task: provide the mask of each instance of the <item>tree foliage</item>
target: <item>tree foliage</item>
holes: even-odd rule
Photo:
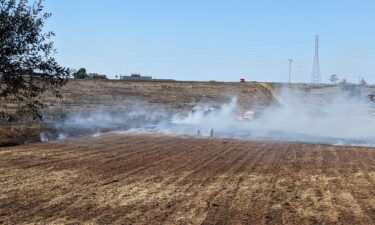
[[[359,83],[360,86],[366,86],[367,84],[367,83],[364,78],[362,78]]]
[[[42,118],[40,110],[42,106],[41,97],[45,92],[50,92],[55,96],[61,98],[60,88],[66,83],[70,73],[69,69],[61,66],[57,63],[54,57],[56,51],[51,40],[54,35],[54,32],[44,32],[43,28],[45,21],[52,15],[49,13],[44,13],[43,8],[42,1],[38,0],[33,3],[29,3],[28,0],[0,0],[0,99],[1,103],[0,112],[0,118],[3,120],[10,120],[19,118],[30,117],[34,119],[38,119]]]
[[[74,78],[77,79],[86,79],[88,76],[85,68],[81,68],[75,73],[74,74]]]
[[[332,84],[337,84],[337,83],[339,80],[338,76],[336,74],[332,74],[329,79]]]
[[[340,81],[340,85],[343,85],[344,86],[349,84],[347,80],[345,79],[341,79]]]

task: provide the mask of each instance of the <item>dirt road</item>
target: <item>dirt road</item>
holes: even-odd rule
[[[123,133],[109,133],[96,138],[88,137],[55,142],[33,144],[6,148],[0,148],[0,223],[9,224],[44,223],[53,224],[187,224],[375,224],[375,149],[271,142],[251,142],[232,140],[177,137]]]

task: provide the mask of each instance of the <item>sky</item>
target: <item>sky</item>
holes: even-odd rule
[[[315,34],[320,34],[320,62],[322,81],[327,82],[330,75],[335,73],[340,78],[355,82],[362,76],[368,83],[375,83],[375,0],[369,0],[258,0],[187,0],[183,1],[169,0],[44,0],[45,10],[53,14],[44,27],[57,33],[54,42],[58,52],[56,56],[61,65],[77,69],[84,67],[88,72],[104,74],[114,79],[115,75],[137,73],[158,78],[184,80],[196,80],[239,81],[241,76],[250,81],[265,81],[288,82],[288,59],[294,59],[292,66],[292,82],[310,82],[313,68]]]

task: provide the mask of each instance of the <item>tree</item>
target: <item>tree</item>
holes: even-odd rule
[[[361,79],[359,84],[361,85],[359,86],[363,86],[367,85],[367,83],[363,77],[362,79]]]
[[[348,84],[348,81],[345,79],[343,79],[339,82],[341,83],[339,84],[344,86]]]
[[[340,80],[339,79],[336,74],[334,74],[330,76],[329,81],[333,84],[338,84],[336,83]]]
[[[74,78],[77,79],[86,79],[88,76],[85,68],[81,68],[75,73],[74,74]]]
[[[44,32],[43,27],[45,22],[52,14],[43,12],[42,0],[38,0],[31,5],[27,0],[0,0],[0,99],[1,103],[0,112],[0,118],[3,120],[11,120],[21,118],[41,119],[42,117],[40,110],[43,105],[41,101],[41,96],[47,92],[58,98],[62,97],[60,89],[67,81],[67,79],[70,75],[70,69],[60,66],[53,57],[56,52],[51,39],[55,34],[52,32]],[[17,106],[13,110],[9,105]]]

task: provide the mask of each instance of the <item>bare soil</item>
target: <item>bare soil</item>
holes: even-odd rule
[[[120,133],[114,131],[95,138],[88,137],[52,142],[31,144],[14,147],[0,148],[0,223],[9,224],[375,224],[375,148],[345,147],[292,143],[264,142],[165,136],[153,134]]]

